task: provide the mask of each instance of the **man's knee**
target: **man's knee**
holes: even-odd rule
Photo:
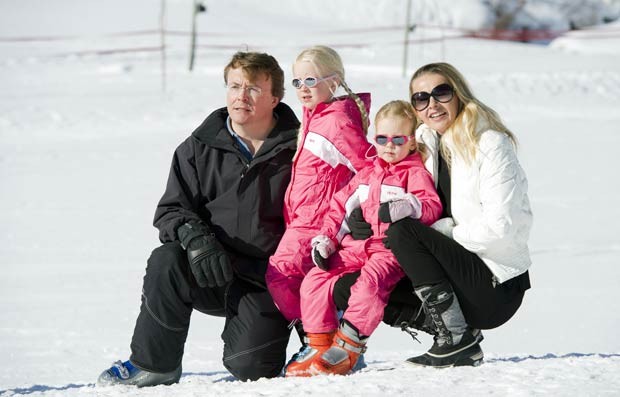
[[[239,280],[229,288],[227,307],[229,316],[222,334],[224,345],[223,364],[234,376],[241,380],[255,380],[262,377],[271,378],[279,375],[286,359],[286,350],[288,343],[290,331],[286,320],[275,306],[269,292]]]
[[[253,357],[253,355],[247,356],[246,355],[231,360],[225,359],[224,361],[224,365],[231,374],[241,381],[254,381],[263,378],[273,378],[279,376],[284,365],[284,360],[278,360],[274,361]]]
[[[183,270],[184,266],[187,262],[187,258],[185,252],[177,242],[170,242],[172,243],[167,243],[153,250],[147,262],[147,267],[146,269],[147,277],[157,277],[163,275],[168,275],[172,273],[177,273]]]
[[[186,253],[178,242],[169,242],[158,247],[153,250],[148,260],[148,266],[169,267],[186,261]]]
[[[183,250],[178,242],[164,244],[154,250],[148,260],[146,271],[143,282],[143,292],[150,296],[154,293],[155,295],[179,295],[184,300],[189,299],[188,294],[191,284],[185,251]],[[166,294],[165,291],[170,292]]]
[[[286,350],[289,339],[289,331],[284,323],[283,326],[276,329],[268,327],[262,329],[257,325],[256,333],[267,332],[270,336],[270,340],[264,337],[257,340],[253,343],[246,343],[240,340],[235,343],[226,343],[224,350],[223,364],[234,376],[243,381],[252,380],[256,380],[260,378],[272,378],[279,375],[285,363],[286,357]]]

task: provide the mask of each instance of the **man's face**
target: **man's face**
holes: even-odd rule
[[[273,110],[280,100],[272,94],[272,82],[269,75],[265,74],[259,74],[254,81],[250,81],[241,67],[235,69],[230,69],[227,75],[227,90],[226,105],[230,116],[233,123],[242,126],[247,129],[251,129],[253,125],[263,125],[273,117]]]

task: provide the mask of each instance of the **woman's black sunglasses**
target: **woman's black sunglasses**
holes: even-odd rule
[[[453,99],[454,93],[454,89],[449,84],[445,83],[437,86],[432,89],[431,93],[425,92],[423,91],[414,93],[411,97],[411,102],[413,106],[417,111],[421,111],[425,109],[429,106],[430,102],[430,98],[433,97],[437,101],[441,103],[446,103]]]

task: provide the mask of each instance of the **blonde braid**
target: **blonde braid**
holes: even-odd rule
[[[355,102],[359,110],[361,115],[364,134],[367,134],[369,125],[369,117],[364,104],[357,94],[356,94],[351,90],[343,79],[341,79],[341,85],[347,93],[349,97],[351,97]]]

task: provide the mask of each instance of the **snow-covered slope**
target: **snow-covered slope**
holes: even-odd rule
[[[0,265],[0,395],[106,395],[370,395],[429,394],[444,395],[486,394],[513,395],[614,395],[620,392],[620,314],[618,284],[620,277],[620,240],[617,236],[620,194],[614,162],[620,141],[620,54],[612,39],[591,35],[586,46],[554,44],[550,47],[449,37],[448,31],[416,29],[404,77],[402,71],[402,30],[384,28],[401,23],[403,1],[389,11],[386,2],[351,2],[315,1],[310,5],[296,2],[246,1],[207,2],[208,12],[199,17],[200,38],[195,71],[187,72],[189,38],[182,35],[167,35],[166,89],[163,93],[158,34],[110,36],[116,32],[151,30],[158,27],[159,2],[143,0],[132,1],[24,0],[0,3]],[[528,175],[535,223],[531,239],[533,287],[516,316],[502,328],[485,332],[486,363],[480,367],[438,371],[404,366],[401,360],[427,350],[431,340],[423,336],[419,345],[403,332],[383,326],[370,339],[366,370],[353,376],[306,379],[277,379],[246,383],[233,380],[221,365],[221,320],[197,314],[193,316],[180,385],[141,390],[129,388],[96,388],[93,384],[99,373],[116,359],[126,359],[140,296],[141,280],[149,251],[158,245],[157,234],[151,224],[154,208],[164,188],[172,151],[210,111],[225,104],[221,69],[235,50],[248,48],[270,52],[278,58],[290,79],[291,62],[302,47],[317,43],[334,45],[344,58],[349,86],[373,94],[372,114],[387,100],[407,97],[407,82],[414,69],[427,62],[443,59],[462,69],[478,97],[496,109],[520,140],[520,158]],[[188,30],[191,0],[167,0],[167,29]],[[291,87],[284,99],[298,112],[299,107]],[[459,13],[470,16],[474,8],[463,1]],[[14,38],[35,36],[48,39],[17,42]],[[142,48],[138,51],[107,53],[111,50]],[[289,347],[291,353],[299,348],[293,340]]]

